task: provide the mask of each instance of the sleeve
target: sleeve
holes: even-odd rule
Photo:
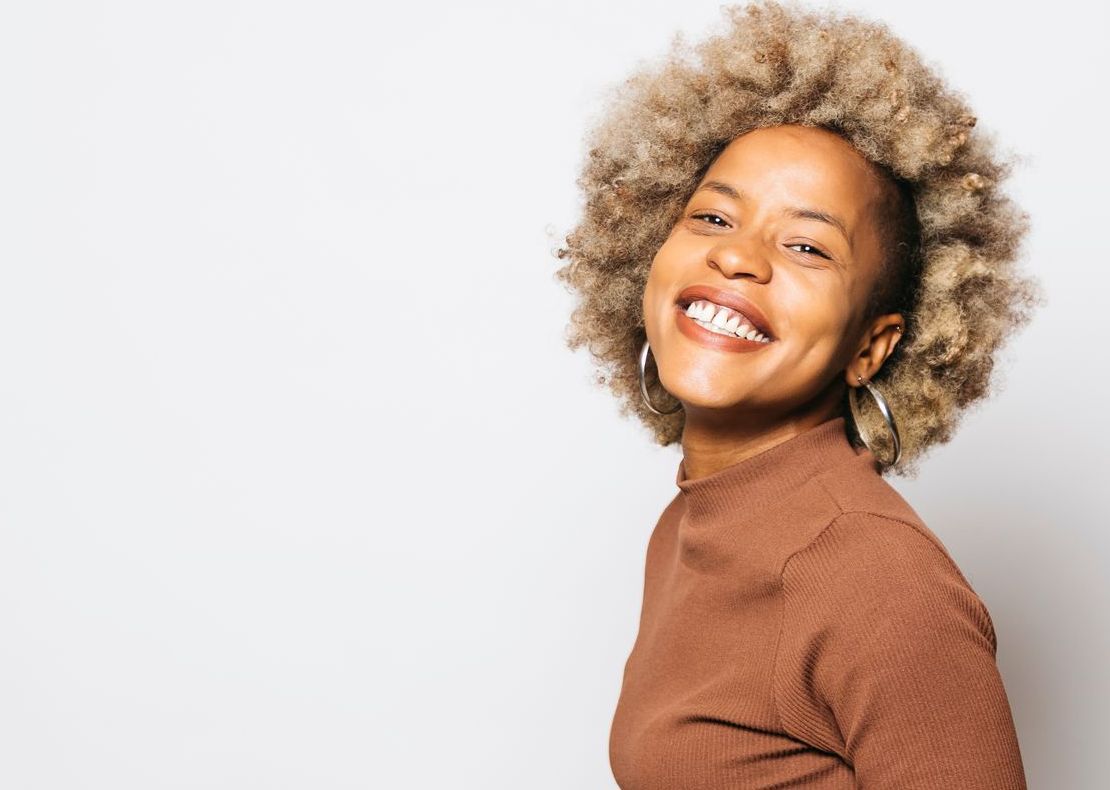
[[[818,748],[839,754],[854,769],[858,788],[914,790],[1025,790],[1026,782],[1012,714],[996,662],[996,638],[988,610],[942,547],[915,526],[891,517],[856,512],[842,514],[803,549],[793,554],[782,567],[783,609],[773,682],[779,716],[787,733]]]

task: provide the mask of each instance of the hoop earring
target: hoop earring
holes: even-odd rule
[[[675,408],[668,411],[659,411],[651,402],[647,390],[645,379],[645,373],[647,357],[651,350],[648,340],[645,340],[639,355],[639,383],[641,395],[644,402],[651,411],[657,415],[664,416],[675,413],[683,407],[680,401]]]
[[[869,381],[857,375],[857,380],[869,393],[875,401],[877,407],[885,421],[893,441],[894,451],[894,457],[889,466],[897,465],[901,455],[901,445],[900,438],[892,412],[886,400],[875,386]],[[856,428],[868,449],[871,450],[871,444],[863,434],[856,399],[856,393],[859,388],[851,388],[849,394],[849,403]]]

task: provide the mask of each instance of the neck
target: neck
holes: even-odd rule
[[[775,415],[750,410],[739,415],[724,415],[721,411],[700,409],[687,404],[684,427],[681,441],[685,471],[688,479],[693,480],[709,475],[747,459],[790,439],[842,413],[841,400],[835,393],[843,394],[843,390],[834,387],[827,390],[817,402],[808,404],[805,408]]]

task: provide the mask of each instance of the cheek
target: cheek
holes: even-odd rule
[[[665,313],[669,305],[665,303],[673,285],[677,280],[677,266],[675,262],[678,258],[671,247],[664,243],[652,260],[641,301],[641,306],[645,324],[652,327],[666,317]]]
[[[660,295],[661,291],[660,274],[657,267],[653,264],[643,291],[641,306],[644,323],[650,330],[658,319]]]
[[[833,287],[828,281],[816,283],[808,282],[792,283],[792,288],[784,288],[786,295],[780,305],[789,319],[782,328],[782,335],[790,351],[790,356],[806,366],[823,368],[838,363],[850,326],[850,295],[838,282]]]

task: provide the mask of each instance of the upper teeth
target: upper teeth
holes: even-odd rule
[[[750,321],[740,313],[730,308],[718,305],[707,300],[696,300],[687,307],[686,314],[706,329],[731,336],[736,336],[759,342],[769,343],[770,339],[752,326]]]

